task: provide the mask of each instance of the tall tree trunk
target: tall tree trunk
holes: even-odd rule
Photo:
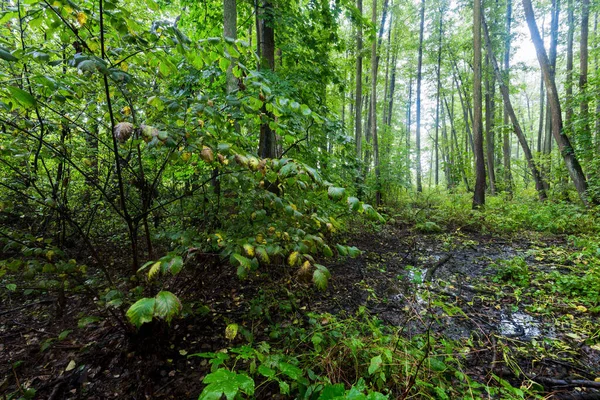
[[[443,9],[444,8],[440,7],[439,14],[439,28],[438,32],[439,36],[438,41],[437,68],[437,75],[436,79],[437,83],[436,104],[435,119],[435,144],[434,142],[435,150],[435,185],[438,186],[439,182],[439,128],[441,97],[441,71],[442,49],[443,21]]]
[[[470,191],[470,188],[466,173],[461,151],[456,132],[454,125],[454,118],[453,105],[451,110],[449,106],[446,98],[444,96],[444,101],[449,117],[451,128],[451,137],[452,135],[451,143],[453,143],[455,148],[458,164],[465,187],[467,191]]]
[[[261,69],[266,69],[274,71],[275,65],[275,47],[274,32],[273,9],[271,0],[262,0],[260,11],[260,38],[259,42],[261,51]],[[260,131],[259,152],[260,158],[277,158],[277,145],[275,132],[271,129],[268,121],[261,124]],[[266,106],[263,106],[262,112],[267,116],[267,120],[273,119],[273,115],[266,110]]]
[[[552,110],[552,132],[571,178],[582,201],[585,205],[589,204],[587,193],[587,181],[567,135],[563,131],[561,107],[555,82],[550,69],[550,63],[544,47],[544,45],[537,26],[531,0],[522,0],[527,22],[536,51],[537,57],[541,68],[543,72],[550,106]],[[591,199],[593,203],[596,203],[595,199]]]
[[[541,174],[537,167],[525,135],[518,120],[510,99],[508,84],[508,80],[504,80],[493,52],[492,46],[487,26],[484,20],[484,32],[487,51],[490,57],[495,74],[498,81],[504,104],[504,109],[510,118],[515,133],[523,150],[524,155],[536,185],[536,189],[538,193],[540,200],[545,200],[547,197],[545,189],[546,187]]]
[[[422,64],[423,48],[424,24],[425,0],[421,0],[420,19],[420,29],[419,38],[418,59],[417,76],[416,111],[416,169],[417,191],[422,193],[422,180],[421,157],[421,97]]]
[[[485,171],[485,164],[483,147],[482,116],[482,89],[481,85],[482,73],[481,28],[481,0],[474,0],[473,19],[473,49],[474,53],[473,60],[473,104],[474,110],[473,127],[473,131],[475,151],[476,179],[473,200],[473,208],[477,208],[482,207],[485,203],[485,184],[486,180]]]
[[[568,0],[567,7],[567,14],[568,12],[567,21],[568,24],[567,41],[566,77],[565,88],[566,95],[565,114],[565,129],[568,134],[573,134],[573,58],[574,27],[574,19],[573,0]]]
[[[587,150],[583,151],[585,161],[591,161],[593,154],[592,148],[593,148],[589,118],[589,103],[587,90],[588,74],[588,47],[589,25],[589,12],[590,4],[589,0],[581,0],[581,23],[580,46],[580,66],[579,85],[581,101],[580,104],[580,115],[579,117],[582,122],[582,127],[581,136],[583,139],[583,148]]]
[[[486,156],[490,194],[492,195],[496,195],[495,169],[494,160],[494,112],[495,104],[494,100],[495,96],[495,75],[491,72],[494,70],[490,68],[490,59],[491,55],[488,49],[486,60],[486,72],[485,87],[486,91],[485,96],[485,102],[486,108],[485,112],[486,118],[485,124],[486,136]]]
[[[377,129],[377,74],[379,57],[377,53],[377,49],[378,41],[373,40],[371,52],[371,135],[373,139],[374,164],[376,179],[376,200],[375,202],[377,206],[381,206],[380,174],[379,159],[379,151]],[[377,0],[373,0],[372,9],[372,23],[375,25],[377,21]],[[380,28],[380,35],[382,35],[383,29],[383,24]]]
[[[223,10],[224,24],[223,33],[224,37],[233,40],[237,40],[237,7],[236,0],[223,0]],[[227,93],[232,93],[237,87],[237,80],[233,74],[233,63],[231,63],[228,68],[226,73],[227,87]]]
[[[363,59],[362,54],[363,49],[362,36],[362,22],[359,21],[357,29],[357,35],[356,39],[357,43],[357,48],[356,71],[355,77],[356,81],[355,104],[355,137],[357,158],[360,160],[362,156],[362,63]],[[362,17],[362,0],[357,0],[357,9]]]
[[[410,74],[409,81],[409,89],[407,109],[406,124],[406,139],[405,137],[406,153],[405,159],[408,178],[408,183],[412,185],[411,160],[411,133],[412,123],[411,119],[412,113],[412,95],[413,79],[412,74]]]
[[[556,60],[557,56],[558,33],[560,6],[559,0],[552,0],[550,35],[549,60],[550,64],[550,68],[553,79],[555,79]],[[548,170],[550,169],[551,163],[550,156],[552,148],[552,121],[549,106],[546,111],[546,126],[544,140],[543,153],[547,156],[548,160],[546,160]]]

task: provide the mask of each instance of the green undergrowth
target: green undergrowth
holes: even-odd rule
[[[468,376],[464,366],[471,351],[470,341],[454,341],[435,334],[428,329],[425,333],[406,337],[400,328],[390,327],[362,308],[352,318],[341,318],[328,314],[306,313],[306,322],[272,326],[269,331],[271,340],[225,349],[219,352],[194,354],[189,356],[209,359],[211,371],[202,379],[206,386],[198,399],[219,399],[224,394],[229,400],[239,396],[243,398],[265,398],[280,394],[290,398],[307,399],[382,399],[391,398],[452,399],[468,399],[486,397],[509,399],[525,398],[526,389],[516,388],[494,374],[489,374],[487,383],[481,383]]]
[[[472,193],[452,193],[431,191],[421,194],[407,193],[400,197],[392,212],[388,210],[393,222],[413,226],[418,230],[425,233],[436,233],[449,230],[466,229],[486,233],[509,234],[522,231],[532,231],[559,234],[575,234],[599,232],[600,226],[597,208],[587,209],[578,203],[563,201],[551,201],[541,202],[532,195],[523,195],[510,199],[502,195],[486,197],[486,207],[480,210],[472,210]]]

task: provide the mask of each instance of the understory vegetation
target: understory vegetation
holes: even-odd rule
[[[497,2],[426,0],[219,0],[1,0],[0,11],[0,398],[5,399],[334,399],[592,399],[600,397],[600,162],[600,80],[597,0],[547,1]]]

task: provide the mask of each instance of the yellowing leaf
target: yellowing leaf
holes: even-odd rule
[[[587,312],[587,308],[583,306],[579,305],[580,306],[576,306],[576,310],[580,312]]]
[[[157,275],[160,270],[161,265],[161,261],[157,261],[157,262],[153,264],[148,273],[148,278],[151,279]]]
[[[590,348],[597,351],[600,351],[600,343],[596,343],[598,344],[591,345]]]
[[[299,252],[295,251],[291,253],[288,258],[288,264],[293,267],[294,266],[296,265],[299,259]]]
[[[66,368],[65,367],[65,372],[67,372],[73,370],[76,366],[76,362],[73,360],[71,360],[68,364]]]
[[[255,251],[254,246],[251,245],[247,243],[246,242],[243,246],[244,250],[249,257],[254,257],[255,253]]]
[[[86,23],[87,19],[87,15],[86,14],[82,12],[78,12],[77,15],[77,20],[80,26],[82,26]]]
[[[229,324],[226,328],[225,333],[225,337],[229,340],[234,340],[237,335],[239,328],[238,324]]]

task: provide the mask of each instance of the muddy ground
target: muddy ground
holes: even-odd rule
[[[171,328],[161,324],[146,324],[137,335],[126,331],[102,310],[95,309],[91,293],[67,294],[63,302],[58,293],[31,289],[25,294],[22,289],[31,283],[12,276],[20,290],[2,292],[0,311],[0,398],[28,396],[27,388],[35,388],[30,398],[49,399],[195,399],[202,390],[201,380],[210,368],[206,360],[186,357],[189,353],[217,351],[230,345],[222,334],[230,321],[242,321],[259,341],[265,324],[285,321],[289,316],[276,307],[256,312],[253,307],[257,302],[274,303],[291,302],[293,308],[351,316],[363,305],[372,314],[410,336],[428,327],[453,339],[472,338],[480,347],[468,361],[468,371],[471,376],[484,378],[491,371],[518,385],[520,379],[505,365],[498,341],[507,346],[525,346],[532,341],[560,337],[568,333],[568,328],[558,329],[549,317],[530,313],[512,297],[500,296],[480,283],[490,280],[495,273],[496,261],[520,256],[533,268],[550,268],[536,257],[537,250],[553,246],[568,248],[567,237],[523,233],[515,237],[482,235],[476,232],[420,233],[406,227],[387,225],[379,231],[353,235],[348,244],[358,246],[364,253],[358,258],[332,261],[321,260],[333,273],[328,289],[322,293],[297,281],[292,271],[274,268],[243,283],[235,277],[235,270],[210,260],[202,260],[186,267],[188,271],[170,287],[187,305],[185,317],[173,322]],[[538,360],[519,355],[517,362],[526,375],[548,377],[547,391],[557,391],[557,380],[576,377],[591,382],[600,375],[600,353],[582,344],[567,361],[560,357]],[[434,296],[460,312],[450,316],[431,303]],[[594,389],[587,389],[583,394],[589,398],[600,398]],[[85,316],[97,317],[85,326],[77,327]],[[583,317],[597,323],[598,316],[587,314]],[[570,387],[558,396],[570,396],[574,393]],[[2,288],[9,282],[6,275],[1,282]],[[431,326],[426,320],[435,320]]]

